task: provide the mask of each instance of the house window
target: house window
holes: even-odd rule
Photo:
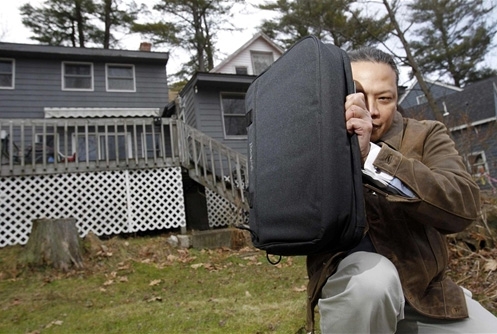
[[[423,104],[427,102],[427,99],[425,95],[424,94],[422,95],[418,95],[416,98],[418,106],[419,104]]]
[[[35,142],[38,143],[43,144],[44,140],[44,136],[45,138],[45,145],[50,147],[55,148],[55,136],[52,134],[46,134],[45,136],[41,133],[37,133],[35,136]]]
[[[63,70],[62,71],[62,86],[63,90],[93,90],[93,64],[89,63],[74,63],[64,62],[62,65]]]
[[[248,68],[245,66],[235,66],[235,71],[237,75],[247,75],[248,73]]]
[[[221,93],[221,104],[223,117],[225,138],[246,138],[247,133],[245,117],[245,93]]]
[[[15,63],[13,59],[0,59],[0,89],[13,89],[14,87],[15,67]]]
[[[43,161],[43,152],[45,152],[47,162],[53,163],[57,156],[59,150],[55,146],[56,141],[56,137],[53,133],[51,134],[47,134],[43,135],[43,133],[35,133],[35,142],[34,149],[35,161]],[[29,155],[28,159],[32,157],[33,152],[32,147],[28,149]]]
[[[152,133],[144,133],[142,139],[142,151],[144,155],[148,158],[154,158],[154,151],[155,153],[155,157],[161,157],[160,153],[162,147],[160,139],[160,134],[156,132],[154,136]]]
[[[135,91],[135,70],[133,65],[111,64],[106,64],[106,86],[108,91],[127,91],[125,92]]]
[[[252,63],[254,75],[258,75],[268,68],[274,61],[273,54],[270,52],[251,52]]]
[[[488,168],[485,153],[484,151],[480,151],[478,152],[474,152],[471,154],[467,156],[467,161],[469,170],[472,175],[476,177],[480,177],[485,174],[488,173]]]
[[[88,156],[88,161],[103,160],[107,159],[112,160],[123,160],[127,157],[131,159],[132,155],[130,133],[127,138],[124,133],[107,133],[107,135],[101,134],[97,135],[93,134],[88,134],[88,144],[84,135],[78,134],[77,143],[77,156],[79,161],[86,161]]]

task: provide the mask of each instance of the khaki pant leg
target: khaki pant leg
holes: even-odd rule
[[[398,321],[403,318],[404,298],[396,267],[386,258],[376,253],[358,252],[347,256],[339,265],[335,274],[330,277],[322,290],[322,295],[318,303],[320,315],[320,326],[322,334],[341,333],[394,333]]]
[[[465,293],[469,316],[468,318],[461,320],[453,321],[432,319],[419,314],[410,306],[406,304],[405,313],[405,319],[399,322],[397,332],[395,332],[401,334],[428,333],[444,333],[448,334],[453,333],[470,334],[475,333],[497,333],[497,318],[480,304],[473,299],[470,291],[463,289]]]

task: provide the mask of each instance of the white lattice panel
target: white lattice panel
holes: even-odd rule
[[[141,231],[168,228],[186,227],[186,223],[181,168],[171,168],[169,169],[154,170],[158,173],[150,173],[149,170],[139,170],[135,171],[130,175],[129,200],[131,204],[129,213],[130,221],[130,228],[134,231]]]
[[[92,231],[98,235],[115,234],[167,228],[186,227],[186,221],[181,174],[181,168],[158,168],[156,169],[112,171],[1,178],[0,187],[0,247],[17,244],[25,244],[28,239],[33,219],[46,218],[62,218],[73,217],[77,219],[77,224],[81,237]]]
[[[207,209],[209,226],[212,227],[217,227],[228,226],[234,224],[239,224],[247,222],[247,216],[244,210],[239,209],[221,196],[210,190],[206,188]]]

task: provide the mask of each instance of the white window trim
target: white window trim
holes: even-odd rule
[[[423,104],[427,102],[427,97],[423,94],[416,96],[416,100],[418,105]]]
[[[236,140],[246,140],[248,136],[246,135],[227,135],[226,130],[224,109],[222,101],[223,101],[223,94],[238,95],[246,97],[246,93],[238,92],[221,91],[219,95],[220,100],[221,114],[222,121],[223,133],[225,139]]]
[[[61,65],[61,79],[62,91],[94,91],[94,68],[93,63],[89,62],[81,62],[67,61],[63,61]],[[66,88],[65,79],[65,65],[67,64],[75,64],[90,65],[91,73],[91,88]]]
[[[128,92],[126,93],[132,92],[136,92],[136,75],[135,66],[132,64],[128,64],[110,63],[106,63],[105,68],[106,91],[111,92]],[[132,68],[133,76],[133,89],[128,90],[116,89],[110,89],[109,87],[108,72],[108,67],[111,66],[119,66],[123,67],[127,66]]]
[[[15,89],[15,73],[16,68],[15,59],[11,58],[0,58],[0,60],[5,61],[12,61],[12,84],[10,87],[6,86],[0,86],[0,89]]]
[[[476,177],[480,177],[482,175],[479,173],[473,173],[473,166],[475,166],[475,164],[470,164],[470,162],[468,158],[471,156],[481,155],[483,160],[484,161],[480,164],[478,165],[483,165],[485,169],[485,172],[489,172],[488,162],[486,156],[485,151],[481,150],[482,151],[476,151],[472,152],[466,156],[466,162],[469,170],[472,176]]]
[[[43,143],[43,133],[37,133],[39,132],[35,133],[35,143]],[[59,134],[57,133],[46,133],[45,135],[46,137],[50,137],[50,136],[54,137],[54,147],[57,142]]]

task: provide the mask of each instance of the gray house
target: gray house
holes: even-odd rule
[[[142,51],[114,50],[5,43],[0,43],[0,118],[100,117],[111,116],[115,117],[138,116],[160,116],[161,110],[168,102],[166,67],[169,56],[167,52],[151,52],[146,43],[142,43]]]
[[[239,210],[248,208],[240,185],[246,166],[246,158],[177,118],[167,113],[168,93],[166,70],[168,52],[150,52],[150,44],[142,44],[142,51],[95,49],[0,43],[0,246],[27,243],[33,219],[75,217],[81,237],[91,231],[98,235],[129,233],[162,229],[186,231],[188,219],[190,228],[210,228],[230,224]],[[189,199],[188,190],[192,185],[200,184],[211,191],[210,200],[202,206]]]
[[[497,77],[492,77],[487,79],[471,84],[462,89],[445,85],[432,85],[437,104],[443,113],[444,123],[448,128],[459,152],[465,159],[468,169],[479,184],[482,190],[487,190],[497,194]],[[407,97],[400,100],[406,116],[418,119],[435,119],[433,112],[425,102],[413,105],[406,103],[414,99]],[[412,90],[405,92],[412,97],[416,95]]]
[[[65,47],[8,43],[0,43],[0,119],[70,119],[79,118],[92,119],[96,118],[161,117],[168,100],[166,66],[168,59],[168,52],[150,52],[150,44],[144,42],[137,51]],[[82,135],[74,135],[77,130],[71,133],[64,147],[57,130],[52,133],[35,132],[32,141],[36,144],[42,143],[51,147],[58,151],[63,151],[70,154],[77,153],[78,159],[85,160],[87,153],[92,161],[104,158],[106,153],[115,158],[116,151],[112,146],[109,152],[105,151],[99,141],[103,139],[93,136],[87,144]],[[111,130],[117,135],[112,138],[122,158],[132,156],[131,151],[125,152],[125,142],[131,140],[122,127]],[[149,134],[139,140],[152,140]],[[11,133],[11,139],[15,139],[16,133]]]

